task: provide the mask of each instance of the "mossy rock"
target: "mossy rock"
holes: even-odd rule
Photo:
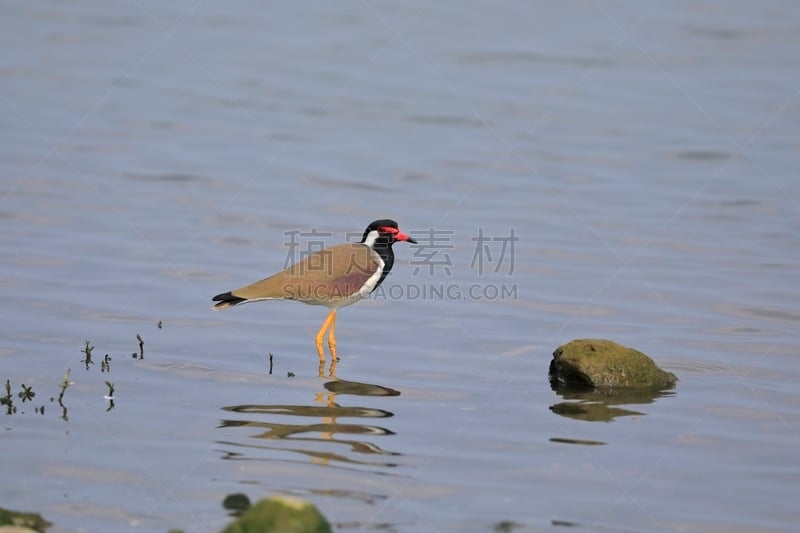
[[[642,387],[658,389],[674,388],[678,378],[673,374],[658,368],[650,357],[634,349],[625,347],[609,340],[599,339],[583,339],[572,341],[557,348],[553,354],[549,372],[551,378],[565,384],[613,388],[627,388]]]
[[[0,528],[8,529],[10,531],[28,531],[43,532],[52,524],[42,518],[40,514],[36,513],[13,511],[0,507]]]
[[[314,505],[302,499],[286,496],[275,496],[260,501],[248,508],[239,518],[224,529],[222,533],[331,533],[331,528],[328,522]]]

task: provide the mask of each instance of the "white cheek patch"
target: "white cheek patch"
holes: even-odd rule
[[[373,230],[368,233],[366,238],[363,244],[372,248],[379,237],[380,236],[378,231],[377,230]]]

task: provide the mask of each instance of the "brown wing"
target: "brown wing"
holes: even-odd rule
[[[362,244],[351,243],[334,246],[311,255],[302,261],[277,274],[230,292],[233,296],[247,300],[270,299],[292,299],[311,304],[324,304],[334,303],[355,293],[380,267],[371,248]]]

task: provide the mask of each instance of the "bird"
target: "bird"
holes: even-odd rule
[[[398,223],[390,219],[374,220],[367,226],[359,243],[349,243],[332,246],[310,255],[303,260],[271,276],[234,290],[216,295],[212,298],[214,310],[221,310],[247,303],[268,300],[295,300],[306,304],[326,306],[331,310],[314,338],[321,366],[326,362],[323,344],[325,333],[329,331],[328,341],[332,362],[337,362],[335,330],[336,313],[339,308],[352,304],[366,297],[382,283],[393,267],[394,262],[393,243],[400,241],[417,244],[416,240],[399,230]]]

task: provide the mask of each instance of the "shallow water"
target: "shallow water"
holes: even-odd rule
[[[345,4],[315,7],[238,2],[226,7],[199,2],[25,3],[5,7],[0,31],[2,314],[0,380],[10,380],[16,413],[3,417],[1,506],[41,512],[55,531],[217,531],[229,520],[220,502],[230,493],[243,492],[253,500],[281,491],[309,498],[342,531],[488,531],[505,526],[527,531],[574,529],[609,531],[793,531],[800,516],[793,498],[800,475],[797,450],[800,410],[798,395],[800,219],[798,184],[800,6],[790,2],[531,3],[490,9],[473,2],[447,7],[429,3]],[[313,338],[326,310],[292,303],[263,303],[214,314],[209,297],[278,270],[295,254],[360,235],[368,221],[394,217],[421,245],[397,244],[395,269],[373,298],[338,313],[339,378],[318,377]],[[573,338],[604,337],[640,349],[680,377],[678,388],[668,394],[615,399],[552,391],[546,377],[551,351]],[[85,339],[95,347],[89,371],[81,362]],[[38,394],[28,403],[17,396],[23,383]],[[59,405],[57,398],[67,368],[72,382]],[[111,357],[109,374],[99,368],[105,353]],[[110,408],[107,380],[116,387]]]

